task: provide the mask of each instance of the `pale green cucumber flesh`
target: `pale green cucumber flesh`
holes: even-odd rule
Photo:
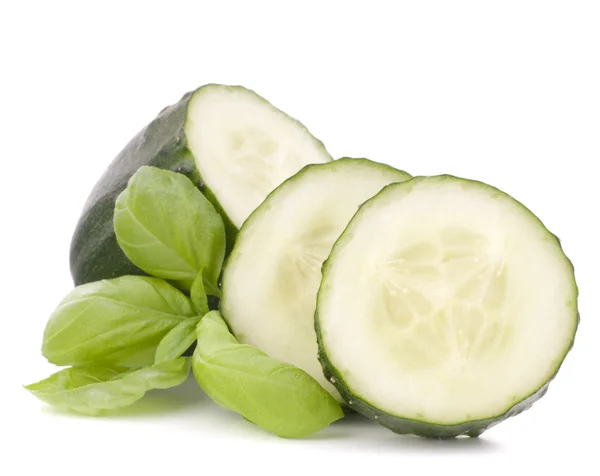
[[[449,176],[419,178],[388,186],[362,206],[335,244],[323,268],[323,277],[318,296],[315,324],[319,345],[319,358],[326,376],[352,408],[396,432],[436,438],[449,438],[461,435],[476,436],[495,424],[526,409],[543,396],[572,345],[578,324],[577,289],[572,265],[563,252],[559,242],[529,210],[509,196],[485,184]]]
[[[321,266],[333,244],[361,204],[389,183],[407,180],[411,176],[389,166],[363,159],[344,158],[327,164],[309,165],[281,185],[253,212],[240,230],[233,250],[227,262],[223,275],[221,311],[230,328],[240,342],[255,346],[272,357],[303,369],[341,401],[333,386],[325,379],[318,361],[314,319],[316,297],[321,277]]]
[[[239,229],[247,218],[278,185],[308,164],[331,162],[331,158],[321,142],[311,135],[304,125],[279,110],[258,95],[244,88],[207,86],[198,90],[190,99],[185,129],[188,146],[193,153],[204,186],[210,189],[212,195],[226,213],[232,224]]]

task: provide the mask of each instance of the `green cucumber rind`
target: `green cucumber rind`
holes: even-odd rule
[[[344,243],[346,231],[353,225],[353,217],[334,245],[328,259],[322,264],[323,278],[317,298],[317,305],[315,315],[315,328],[319,350],[318,359],[323,369],[324,375],[334,386],[351,409],[355,410],[365,416],[398,434],[411,434],[423,437],[439,439],[449,439],[464,435],[471,437],[477,437],[493,426],[528,409],[538,400],[546,394],[550,384],[554,379],[559,371],[566,357],[573,348],[577,331],[580,323],[580,316],[577,305],[578,289],[575,279],[573,282],[573,305],[575,323],[572,339],[560,358],[554,371],[547,381],[535,391],[500,414],[486,419],[465,421],[457,424],[447,425],[397,416],[381,410],[369,402],[352,392],[344,380],[340,371],[336,368],[328,357],[319,322],[319,306],[325,286],[327,270],[335,256],[336,247]],[[492,189],[500,195],[509,197],[518,206],[533,219],[537,221],[547,232],[549,241],[554,241],[558,248],[563,254],[574,277],[574,268],[572,263],[564,253],[559,238],[548,230],[540,219],[523,204],[504,192],[485,183],[447,175],[439,175],[438,179],[442,180],[446,178],[463,180],[470,183]],[[391,187],[412,187],[419,181],[429,177],[416,177],[411,180],[386,186],[376,195],[363,204],[356,213],[355,217],[359,214],[362,207],[366,206]]]
[[[146,274],[129,261],[118,245],[113,226],[113,218],[115,202],[120,193],[125,189],[130,178],[141,166],[147,165],[184,174],[196,184],[200,185],[200,177],[195,165],[192,155],[187,146],[183,128],[187,113],[187,107],[193,92],[184,95],[179,102],[163,109],[155,119],[145,127],[132,139],[112,162],[94,187],[85,204],[72,238],[70,253],[70,262],[71,272],[75,285],[127,275],[142,275]]]

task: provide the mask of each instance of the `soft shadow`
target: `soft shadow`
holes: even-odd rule
[[[194,378],[190,377],[183,384],[169,389],[148,391],[142,399],[129,406],[105,412],[101,414],[101,418],[106,419],[137,418],[154,417],[168,415],[188,410],[195,407],[199,408],[207,404],[213,404],[208,399],[204,392],[200,389]],[[42,410],[46,413],[67,416],[84,418],[87,416],[73,412],[50,406],[45,406]]]
[[[328,429],[304,439],[306,441],[316,441],[343,442],[344,446],[350,448],[354,447],[358,450],[371,450],[375,452],[406,453],[489,453],[501,451],[503,447],[495,441],[484,436],[478,438],[462,437],[444,440],[439,440],[409,435],[402,435],[396,434],[380,425],[357,413],[348,413],[344,418],[331,425]]]
[[[147,392],[145,396],[137,402],[132,405],[106,413],[105,416],[111,418],[128,418],[137,417],[158,416],[176,413],[188,410],[195,407],[199,408],[207,404],[212,404],[198,385],[194,378],[189,377],[183,384],[169,389],[161,390],[154,390]]]
[[[490,453],[502,451],[502,447],[498,442],[485,437],[475,438],[462,437],[446,440],[437,440],[408,435],[398,435],[356,412],[348,412],[344,417],[319,433],[300,439],[280,439],[233,412],[220,408],[200,389],[191,375],[182,385],[170,389],[149,391],[145,397],[130,406],[102,414],[102,419],[133,419],[153,418],[185,413],[185,417],[182,421],[182,426],[209,428],[213,425],[230,428],[232,432],[243,438],[266,441],[274,439],[281,443],[300,445],[317,441],[325,445],[342,445],[350,451],[381,453],[416,453],[427,454],[454,453]],[[82,415],[46,405],[43,412],[74,418],[86,418]]]
[[[387,444],[390,451],[394,450],[401,445],[403,451],[427,453],[491,453],[502,451],[502,446],[495,441],[482,437],[473,438],[469,437],[461,437],[445,440],[440,440],[418,437],[411,435],[395,435],[399,441],[393,441],[388,438]]]

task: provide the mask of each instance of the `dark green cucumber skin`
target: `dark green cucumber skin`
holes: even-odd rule
[[[223,217],[226,227],[228,244],[232,243],[237,230],[217,202],[212,193],[202,182],[192,154],[188,148],[184,129],[189,103],[196,90],[185,94],[179,102],[163,109],[156,118],[136,135],[113,161],[92,190],[85,204],[72,238],[70,252],[70,268],[75,285],[127,275],[146,275],[128,260],[118,245],[113,227],[113,217],[115,202],[119,194],[125,189],[130,178],[141,166],[147,165],[184,174],[194,182],[216,207]]]
[[[389,414],[379,409],[353,394],[343,379],[341,374],[329,360],[323,344],[319,323],[318,312],[315,316],[315,327],[319,350],[318,359],[322,366],[325,377],[333,384],[350,408],[356,411],[398,434],[410,434],[428,438],[443,439],[449,439],[463,435],[471,437],[478,437],[485,431],[495,425],[530,408],[534,403],[546,394],[550,384],[560,369],[560,364],[550,379],[540,388],[532,394],[509,409],[505,413],[488,419],[468,421],[452,425],[444,425],[404,418]],[[569,347],[567,353],[572,349],[574,342],[574,337]],[[576,322],[579,326],[579,315]]]

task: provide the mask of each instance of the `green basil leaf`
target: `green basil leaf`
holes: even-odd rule
[[[160,342],[157,348],[155,356],[155,363],[158,363],[175,359],[182,356],[186,351],[196,341],[196,327],[202,316],[197,316],[199,317],[187,319],[172,329]]]
[[[299,437],[306,436],[321,430],[334,421],[343,417],[343,411],[335,399],[304,371],[293,366],[273,359],[252,346],[239,344],[229,331],[226,324],[217,311],[211,311],[199,323],[197,329],[197,346],[193,356],[193,370],[196,380],[206,393],[217,403],[223,407],[239,413],[248,420],[282,437]]]
[[[61,366],[97,365],[139,367],[153,364],[157,345],[168,332],[187,318],[197,316],[189,299],[180,291],[166,282],[158,278],[134,276],[124,276],[119,278],[86,284],[75,288],[60,304],[48,321],[43,338],[42,353],[51,363]]]
[[[177,173],[143,165],[131,178],[126,189],[121,193],[115,204],[114,225],[117,240],[128,259],[148,274],[173,281],[184,290],[188,291],[199,270],[203,268],[208,293],[218,292],[217,284],[225,252],[225,228],[222,218],[209,201],[186,176]]]
[[[127,406],[142,398],[147,391],[153,389],[164,389],[176,386],[184,382],[189,374],[190,358],[180,358],[136,370],[96,367],[73,367],[62,370],[43,380],[25,387],[41,400],[55,407],[88,415],[99,415],[105,411]]]
[[[192,285],[191,290],[191,298],[192,304],[200,316],[201,317],[209,312],[209,307],[207,297],[205,291],[203,275],[203,270],[201,269],[195,279]]]

